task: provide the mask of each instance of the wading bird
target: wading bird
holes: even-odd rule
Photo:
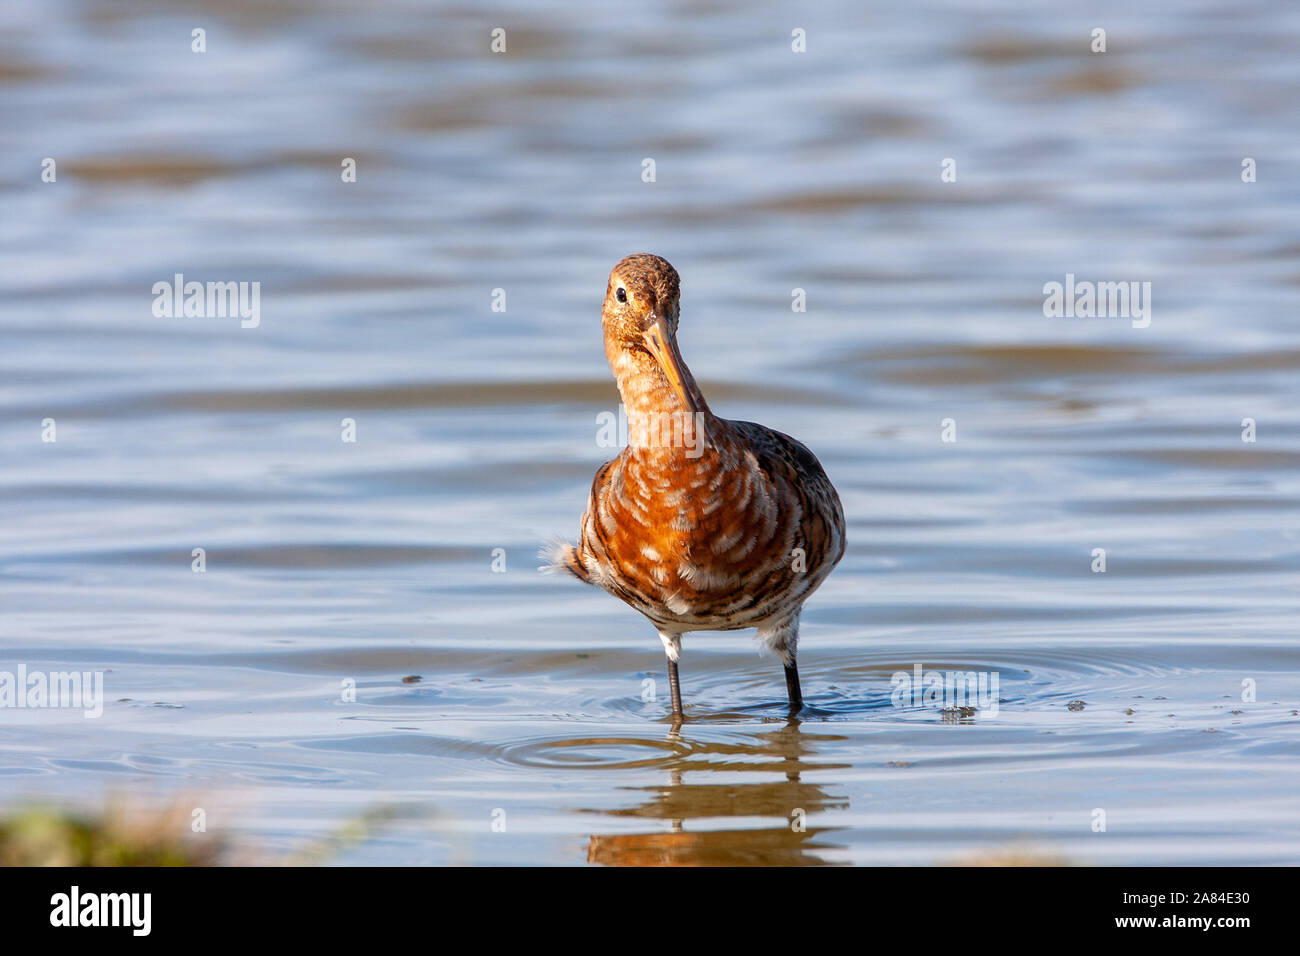
[[[754,423],[721,419],[712,413],[678,349],[679,277],[672,265],[658,256],[634,253],[617,264],[610,274],[602,311],[605,350],[630,423],[628,446],[596,472],[576,547],[564,541],[547,550],[548,570],[565,571],[614,595],[645,615],[655,625],[667,656],[674,718],[683,715],[678,666],[682,635],[689,631],[756,628],[759,644],[782,657],[792,713],[803,705],[796,660],[800,609],[841,558],[845,545],[845,521],[839,497],[814,454],[790,436]]]

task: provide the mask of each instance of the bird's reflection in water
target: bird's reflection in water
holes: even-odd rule
[[[839,736],[804,733],[795,718],[777,731],[757,735],[749,741],[690,742],[690,754],[670,768],[666,786],[642,788],[651,795],[644,802],[629,808],[601,812],[616,816],[670,821],[670,829],[636,834],[591,835],[587,862],[620,866],[826,865],[817,852],[836,846],[824,839],[834,828],[804,827],[798,811],[809,817],[822,810],[848,807],[848,798],[829,795],[821,786],[803,781],[804,771],[846,768],[848,764],[807,763],[817,742],[844,739]],[[708,828],[709,824],[690,822],[759,817],[774,819],[776,825],[760,828]],[[727,773],[771,777],[757,782],[717,781]],[[675,728],[671,735],[680,740],[687,736]]]

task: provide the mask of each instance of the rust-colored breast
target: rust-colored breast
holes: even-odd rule
[[[578,556],[590,579],[663,626],[707,629],[748,628],[796,609],[837,563],[844,550],[844,518],[838,497],[813,454],[794,439],[754,423],[717,421],[709,446],[700,457],[690,458],[681,449],[629,447],[596,474],[583,524]]]

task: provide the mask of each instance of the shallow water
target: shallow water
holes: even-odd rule
[[[1013,847],[1089,864],[1300,863],[1298,606],[1300,175],[1300,11],[1288,3],[1100,3],[1087,15],[949,1],[924,10],[678,3],[584,12],[533,5],[50,3],[16,0],[0,8],[0,252],[0,669],[104,671],[105,711],[0,710],[0,804],[52,799],[94,807],[110,792],[207,807],[210,828],[273,858],[304,850],[370,812],[391,815],[327,857],[339,863],[940,863]],[[777,426],[812,446],[841,492],[849,522],[849,553],[805,610],[800,663],[809,713],[787,722],[780,668],[743,634],[688,634],[682,669],[689,721],[673,730],[658,639],[639,616],[599,592],[536,572],[538,544],[575,531],[592,473],[613,451],[597,445],[597,415],[618,409],[599,339],[598,307],[610,265],[640,249],[665,254],[683,275],[682,349],[718,413]],[[154,318],[151,286],[174,276],[262,283],[259,327],[226,318]],[[1152,321],[1043,317],[1043,287],[1065,278],[1152,282]],[[891,702],[891,675],[918,667],[998,676],[997,705],[967,718]],[[507,55],[488,54],[490,28],[507,27]],[[1108,29],[1108,53],[1087,49],[1096,25]],[[808,30],[808,53],[789,52],[794,26]],[[341,157],[357,159],[358,182],[340,182]],[[957,158],[958,182],[939,182],[943,158]],[[208,52],[189,52],[196,25],[206,25]],[[1244,156],[1258,160],[1258,182],[1240,181]],[[57,182],[39,181],[45,156],[57,159]],[[791,289],[806,290],[807,313],[791,312]],[[656,183],[641,182],[642,158],[656,159]]]

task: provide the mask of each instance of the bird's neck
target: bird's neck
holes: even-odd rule
[[[607,355],[614,374],[628,421],[629,447],[662,450],[670,454],[681,452],[689,456],[703,449],[717,429],[718,419],[712,414],[689,368],[682,364],[683,381],[695,407],[693,411],[685,405],[655,361],[648,353],[634,349],[613,348],[607,344]]]

